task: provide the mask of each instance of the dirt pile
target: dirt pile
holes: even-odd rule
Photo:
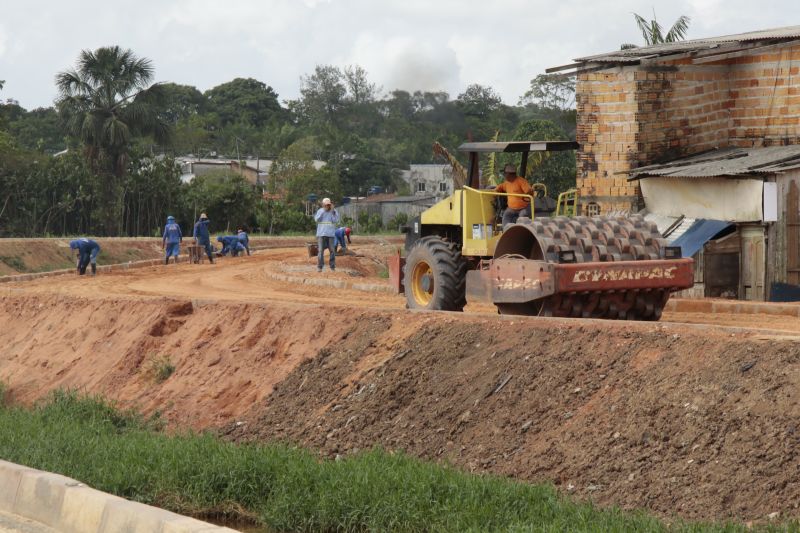
[[[203,429],[230,421],[270,393],[274,384],[280,381],[298,364],[321,348],[341,339],[341,331],[336,321],[324,320],[324,314],[308,308],[213,304],[195,307],[190,301],[158,300],[142,301],[120,300],[96,300],[44,296],[40,297],[5,297],[0,306],[0,342],[4,347],[0,363],[0,380],[7,385],[12,400],[29,404],[58,387],[75,388],[117,400],[124,406],[134,406],[148,413],[159,411],[173,426]],[[154,367],[162,361],[169,362],[176,370],[160,383],[154,376]]]
[[[343,342],[320,351],[317,357],[298,366],[241,424],[225,429],[233,440],[287,440],[314,447],[332,456],[378,445],[432,459],[448,461],[474,471],[488,471],[533,481],[552,481],[561,489],[606,505],[649,509],[662,515],[701,519],[721,518],[762,519],[771,512],[796,515],[800,488],[793,480],[799,468],[800,420],[800,350],[795,340],[760,340],[742,335],[689,328],[597,323],[570,325],[535,320],[461,319],[439,315],[419,322],[418,315],[404,313],[391,319],[384,317],[375,325],[390,333],[404,323],[413,333],[401,342],[383,343],[360,324],[349,325]]]

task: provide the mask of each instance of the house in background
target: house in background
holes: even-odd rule
[[[381,219],[383,227],[387,227],[398,214],[403,213],[410,219],[419,215],[438,201],[435,196],[399,196],[395,194],[376,194],[365,198],[349,199],[347,203],[337,207],[340,216],[349,218],[355,221],[359,221],[359,216],[365,213],[369,216],[378,215]]]
[[[703,294],[751,299],[774,299],[800,285],[796,222],[798,217],[796,198],[800,136],[800,26],[789,27],[621,50],[577,59],[575,63],[554,70],[576,69],[577,135],[577,183],[583,215],[594,215],[615,212],[644,212],[677,242],[685,244],[684,253],[695,255]]]
[[[761,300],[778,297],[787,290],[784,285],[800,285],[800,145],[754,148],[724,148],[662,164],[643,167],[632,171],[631,180],[638,181],[649,217],[660,225],[660,229],[674,245],[681,245],[685,257],[694,256],[696,261],[696,295]]]
[[[195,177],[217,172],[229,171],[233,174],[241,174],[251,185],[266,185],[274,161],[266,159],[244,159],[240,160],[234,159],[203,159],[190,156],[183,156],[175,159],[180,164],[182,173],[181,178],[186,184]],[[311,162],[317,171],[326,165],[325,161],[315,160]]]
[[[453,175],[451,165],[435,164],[410,164],[408,170],[401,171],[401,177],[409,186],[412,195],[419,197],[434,197],[437,199],[443,199],[453,193]]]

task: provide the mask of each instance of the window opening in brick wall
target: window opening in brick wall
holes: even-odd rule
[[[448,189],[447,184],[446,182],[440,182],[439,187],[439,191],[442,192],[447,192]]]
[[[586,216],[599,216],[600,214],[600,207],[598,203],[594,202],[590,202],[586,204]]]
[[[425,182],[418,182],[417,187],[417,192],[425,192],[426,190]]]

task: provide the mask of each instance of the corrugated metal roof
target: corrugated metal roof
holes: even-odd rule
[[[644,218],[646,221],[655,223],[660,234],[670,243],[679,237],[689,229],[696,219],[683,216],[678,216],[664,215],[652,212],[646,212]]]
[[[639,179],[649,177],[688,177],[693,178],[734,176],[752,174],[778,173],[789,170],[800,168],[800,145],[751,148],[728,148],[716,150],[662,164],[638,168],[632,171],[629,180]]]
[[[664,236],[671,244],[687,232],[691,226],[695,223],[696,219],[694,218],[684,217],[673,229]]]
[[[617,50],[605,53],[575,59],[576,62],[619,63],[636,62],[646,58],[663,56],[686,52],[708,50],[716,48],[733,48],[730,43],[750,43],[758,41],[768,42],[800,38],[800,26],[790,26],[786,27],[748,32],[723,36],[703,38],[641,47],[625,50]]]

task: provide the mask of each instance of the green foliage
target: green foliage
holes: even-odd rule
[[[221,126],[226,126],[231,123],[242,122],[258,127],[262,127],[274,117],[281,115],[283,111],[279,103],[277,94],[272,88],[261,82],[252,78],[237,78],[229,82],[224,83],[209,90],[205,93],[208,111],[218,116]]]
[[[465,140],[511,139],[529,121],[549,121],[558,126],[561,137],[575,138],[574,78],[547,74],[536,77],[517,107],[504,104],[492,87],[472,83],[454,100],[445,92],[395,90],[384,95],[362,67],[321,65],[302,79],[300,97],[282,107],[274,90],[260,79],[238,78],[202,93],[193,86],[174,83],[152,84],[155,72],[149,59],[136,57],[132,51],[115,46],[80,52],[77,68],[57,74],[57,107],[27,111],[9,99],[0,108],[0,235],[82,234],[159,235],[167,213],[177,217],[187,235],[201,210],[209,211],[214,231],[227,231],[239,223],[271,233],[313,231],[306,203],[308,195],[329,196],[338,204],[343,196],[363,196],[372,185],[404,196],[413,193],[401,176],[410,163],[434,162],[431,146],[437,141],[452,151]],[[266,185],[250,186],[228,174],[201,177],[188,184],[180,183],[179,170],[170,156],[189,154],[202,157],[271,159],[273,163]],[[575,184],[567,153],[531,167],[553,192]],[[52,159],[43,155],[62,151],[68,145],[69,154]],[[378,230],[381,224],[367,221],[368,230]]]
[[[384,230],[381,215],[376,213],[371,214],[367,211],[360,211],[357,216],[358,230],[360,234],[376,234],[381,232]]]
[[[169,137],[170,127],[162,118],[164,92],[160,84],[149,85],[155,75],[150,59],[136,57],[132,51],[113,46],[81,51],[76,69],[61,72],[55,77],[59,95],[57,107],[66,124],[67,131],[83,145],[93,173],[102,177],[103,202],[99,206],[105,235],[116,235],[120,232],[121,190],[120,180],[125,173],[131,146],[137,137],[151,136],[158,142],[164,142]]]
[[[472,84],[467,87],[464,93],[459,95],[457,101],[458,106],[462,109],[466,115],[483,119],[487,118],[491,113],[499,109],[502,104],[502,100],[498,94],[490,87],[477,84]]]
[[[399,231],[399,227],[406,225],[408,222],[408,214],[400,212],[390,219],[387,224],[386,229],[392,231]]]
[[[0,459],[72,477],[98,489],[130,499],[197,516],[249,520],[272,531],[500,531],[737,532],[751,531],[746,525],[687,523],[672,520],[668,525],[642,513],[628,513],[613,508],[600,510],[589,503],[577,503],[558,494],[552,487],[518,482],[497,476],[469,474],[448,466],[423,462],[407,455],[375,449],[335,460],[324,460],[312,452],[280,444],[231,444],[209,434],[164,434],[159,419],[147,419],[131,411],[121,411],[101,399],[59,391],[31,410],[18,407],[0,408]],[[793,524],[757,527],[765,531],[778,531],[798,526]]]
[[[193,221],[204,211],[210,219],[214,230],[229,233],[239,226],[253,227],[256,222],[256,207],[261,201],[252,185],[239,174],[229,170],[211,172],[197,177],[185,188],[185,201],[184,214],[181,219]]]
[[[206,103],[206,98],[199,90],[192,86],[172,83],[165,83],[161,86],[163,94],[163,103],[161,114],[168,123],[176,123],[180,120],[193,116],[205,111]]]
[[[531,181],[544,183],[547,187],[549,196],[555,198],[559,193],[575,186],[576,165],[574,152],[570,151],[548,152],[531,153],[528,160],[528,169],[527,176]],[[565,133],[551,121],[541,120],[530,120],[519,125],[513,136],[518,139],[533,140],[567,140]]]
[[[29,268],[21,258],[17,256],[0,256],[0,261],[16,271],[21,273],[28,272]]]
[[[66,146],[66,139],[67,133],[54,108],[41,108],[27,111],[15,103],[0,104],[0,127],[4,126],[22,148],[33,151],[43,152],[51,154],[63,150]]]
[[[176,368],[168,355],[160,355],[152,354],[148,359],[146,366],[146,371],[156,383],[160,384],[167,380],[174,372]]]
[[[643,37],[646,46],[648,46],[665,43],[671,43],[681,41],[685,39],[691,21],[690,17],[684,15],[680,16],[667,32],[656,19],[655,10],[653,13],[653,19],[649,20],[636,13],[633,13],[636,24]],[[620,46],[622,50],[636,48],[636,45],[625,43]]]

